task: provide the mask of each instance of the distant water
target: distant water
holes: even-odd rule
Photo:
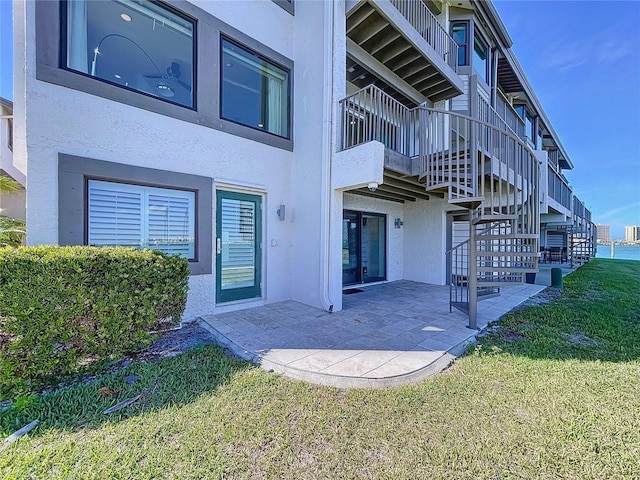
[[[615,259],[638,260],[640,261],[640,246],[632,245],[615,245],[614,253],[615,255]],[[596,258],[602,258],[611,259],[611,245],[597,245],[597,251]]]

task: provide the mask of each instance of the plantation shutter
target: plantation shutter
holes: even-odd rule
[[[142,212],[143,198],[142,191],[139,187],[109,182],[95,181],[89,181],[88,194],[88,244],[96,246],[117,245],[139,248],[143,245],[143,219]]]
[[[223,264],[221,289],[254,286],[254,274],[256,257],[255,204],[248,201],[224,198],[221,202],[221,215],[223,238],[223,256],[222,260]]]
[[[187,258],[195,258],[194,223],[194,193],[185,191],[153,189],[148,188],[146,194],[148,218],[148,225],[147,230],[148,234],[147,241],[148,247],[162,251],[169,254],[178,255]]]
[[[101,181],[89,180],[88,230],[89,244],[98,246],[117,245],[139,248],[150,248],[191,259],[195,257],[195,193],[181,190],[166,189]]]

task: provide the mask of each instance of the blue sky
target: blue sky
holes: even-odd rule
[[[640,225],[640,1],[551,1],[494,0],[495,4],[514,42],[513,49],[571,159],[575,165],[575,170],[565,172],[576,193],[593,213],[593,222],[610,224],[612,238],[624,238],[624,225]],[[0,0],[0,95],[12,99],[11,0]]]
[[[12,53],[12,2],[9,0],[0,0],[0,96],[10,99],[13,99],[12,88],[12,61],[13,57]]]
[[[640,225],[640,1],[533,1],[495,0],[494,4],[514,41],[513,50],[575,166],[574,170],[565,172],[577,196],[584,201],[592,213],[593,222],[611,225],[612,238],[624,238],[624,225]]]

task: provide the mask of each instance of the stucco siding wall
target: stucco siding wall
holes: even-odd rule
[[[320,195],[317,187],[319,170],[321,141],[315,130],[321,123],[323,63],[319,59],[323,43],[311,41],[322,18],[315,15],[324,2],[311,2],[297,6],[295,18],[272,1],[247,2],[197,1],[193,3],[239,30],[294,61],[294,126],[293,130],[294,152],[274,147],[95,96],[35,79],[35,2],[18,2],[17,9],[25,13],[26,37],[16,41],[16,66],[26,59],[25,76],[17,75],[15,132],[20,136],[15,145],[28,161],[27,198],[29,209],[27,217],[28,244],[56,244],[58,240],[58,154],[63,153],[87,158],[210,177],[214,186],[213,211],[215,212],[215,188],[245,191],[263,195],[263,297],[267,303],[294,298],[314,304],[318,301],[291,289],[292,258],[303,259],[295,262],[296,278],[304,270],[310,289],[319,290],[319,263],[317,257],[320,240],[317,235]],[[191,276],[189,299],[185,319],[215,311],[215,275]],[[281,222],[275,212],[281,204],[286,205],[286,220]],[[300,121],[311,119],[308,129],[298,128]],[[293,26],[294,22],[304,22],[308,29]],[[215,237],[215,213],[211,234]],[[303,232],[296,237],[293,229]]]
[[[446,218],[446,211],[448,204],[442,200],[433,197],[428,201],[406,202],[404,209],[404,253],[403,257],[404,267],[404,279],[440,285],[445,284]]]

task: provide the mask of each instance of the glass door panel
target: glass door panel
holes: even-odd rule
[[[216,299],[218,303],[236,300],[259,297],[261,295],[260,280],[261,253],[260,249],[261,229],[261,198],[257,196],[232,192],[218,191],[217,196],[216,288]]]
[[[343,211],[342,246],[343,285],[348,285],[386,280],[386,215],[350,211]]]
[[[362,266],[362,282],[370,282],[384,280],[386,271],[386,250],[385,239],[386,235],[385,220],[384,216],[368,214],[362,214],[361,250]]]
[[[343,218],[342,245],[343,284],[347,285],[361,282],[360,267],[360,237],[359,216],[357,213],[345,212]]]

